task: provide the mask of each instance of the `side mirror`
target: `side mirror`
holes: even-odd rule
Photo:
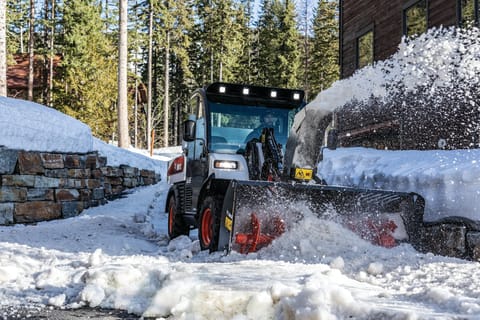
[[[195,140],[195,121],[191,120],[187,120],[184,122],[184,126],[183,139],[185,141],[190,142]]]
[[[327,131],[326,147],[331,150],[335,150],[337,148],[338,138],[338,130],[334,128],[331,129]]]

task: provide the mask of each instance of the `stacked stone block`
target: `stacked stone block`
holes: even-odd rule
[[[477,231],[479,227],[472,228],[472,226],[459,224],[460,223],[441,223],[443,224],[430,225],[426,226],[422,232],[422,234],[424,245],[423,251],[427,251],[445,256],[474,259],[472,260],[480,261],[480,231]]]
[[[28,223],[76,216],[86,208],[100,205],[123,194],[126,189],[157,183],[161,179],[153,171],[140,169],[123,165],[119,167],[107,166],[107,159],[100,156],[95,152],[84,154],[71,154],[47,152],[37,152],[0,148],[0,224]]]

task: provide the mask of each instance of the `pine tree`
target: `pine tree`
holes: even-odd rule
[[[193,81],[193,75],[190,69],[190,57],[188,53],[188,49],[191,45],[191,31],[193,27],[193,6],[192,1],[186,0],[175,0],[174,23],[170,35],[170,46],[171,50],[170,63],[170,100],[171,122],[172,134],[170,134],[170,144],[177,145],[180,143],[180,127],[183,122],[184,116],[182,107],[186,105],[188,100],[191,89],[191,84]]]
[[[257,49],[255,63],[258,70],[256,83],[262,85],[271,85],[270,80],[272,74],[275,73],[275,62],[278,46],[276,39],[277,24],[275,20],[275,14],[273,10],[273,0],[263,0],[261,7],[261,13],[257,28],[258,35],[257,40]]]
[[[63,50],[63,59],[61,71],[61,78],[57,78],[58,83],[56,92],[58,96],[56,107],[89,125],[94,135],[105,140],[115,139],[116,127],[116,114],[115,106],[117,94],[117,55],[116,48],[108,37],[103,33],[104,25],[101,16],[101,7],[95,0],[70,0],[64,3],[63,25],[64,29]]]
[[[239,83],[251,83],[257,73],[255,62],[255,37],[256,31],[251,25],[251,19],[254,2],[251,0],[246,0],[241,2],[240,3],[239,11],[237,9],[237,16],[236,20],[238,25],[238,39],[241,43],[239,50],[239,54],[237,67],[233,71],[235,81]]]
[[[18,53],[22,54],[26,52],[26,47],[28,24],[29,2],[28,0],[7,0],[7,38],[7,51],[10,57],[7,59],[12,60],[11,55]]]
[[[280,11],[280,28],[278,34],[280,42],[279,42],[278,65],[277,64],[278,79],[271,79],[274,85],[289,88],[294,88],[298,87],[298,70],[300,66],[300,58],[298,42],[299,34],[297,30],[295,9],[293,1],[289,0],[285,0],[282,7],[283,11]],[[278,80],[275,82],[272,80]]]
[[[191,50],[192,57],[195,62],[192,66],[192,70],[196,81],[198,85],[202,85],[216,81],[235,81],[236,77],[235,73],[239,71],[241,58],[245,45],[243,27],[243,6],[237,6],[232,0],[198,0],[196,4],[196,9],[197,22],[194,28],[193,37],[193,46]]]
[[[264,0],[262,7],[262,14],[259,21],[258,32],[258,51],[257,66],[259,71],[257,83],[269,86],[298,87],[298,69],[300,64],[300,60],[298,42],[299,35],[297,29],[295,18],[295,9],[292,1],[286,0],[284,2],[280,0]]]
[[[30,0],[30,5],[29,28],[29,34],[28,49],[29,57],[28,80],[28,97],[27,97],[29,101],[33,101],[33,94],[34,72],[34,58],[35,58],[34,54],[35,36],[34,32],[35,26],[35,4],[34,0]]]
[[[311,0],[301,0],[299,4],[301,8],[299,8],[300,15],[299,20],[299,25],[301,26],[299,43],[300,53],[300,57],[301,65],[299,69],[298,79],[302,87],[305,92],[305,99],[308,100],[310,93],[310,86],[308,76],[309,72],[310,55],[311,25],[314,20],[310,18],[311,10],[314,9],[311,4]]]
[[[319,0],[317,10],[314,17],[313,30],[312,49],[310,53],[311,57],[309,72],[308,76],[313,98],[321,91],[330,87],[333,82],[339,79],[338,50],[338,33],[337,10],[337,3],[327,0]]]

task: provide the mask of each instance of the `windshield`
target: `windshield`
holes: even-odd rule
[[[257,106],[237,105],[217,103],[210,103],[210,125],[209,148],[211,152],[228,153],[236,153],[245,148],[247,142],[253,138],[259,138],[261,131],[263,127],[270,127],[274,128],[275,137],[278,143],[280,143],[284,149],[295,114],[295,110],[282,108],[275,108],[263,106]]]

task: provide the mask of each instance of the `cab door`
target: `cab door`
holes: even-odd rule
[[[191,191],[191,205],[186,208],[189,211],[195,211],[197,206],[199,193],[204,181],[208,174],[208,154],[206,146],[206,128],[205,105],[202,95],[198,92],[193,95],[190,101],[190,107],[194,116],[195,122],[195,139],[192,141],[187,143],[187,170],[186,174],[187,180],[187,187],[188,191]]]

